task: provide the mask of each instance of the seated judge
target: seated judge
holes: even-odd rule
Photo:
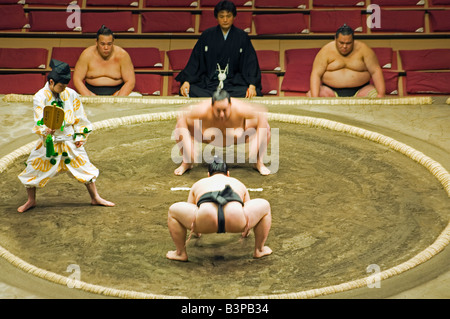
[[[114,45],[114,35],[112,31],[103,25],[97,32],[96,44],[85,49],[80,56],[76,64],[73,79],[75,87],[79,94],[83,96],[105,95],[122,96],[128,96],[134,88],[135,84],[135,78],[134,67],[128,53],[121,47]]]
[[[354,40],[354,33],[352,28],[344,24],[345,25],[338,29],[335,36],[335,40],[325,45],[318,53],[315,58],[310,78],[310,91],[307,95],[311,97],[385,97],[385,84],[383,74],[377,58],[373,51],[369,46],[362,42]],[[374,86],[369,82],[373,79]]]
[[[211,97],[218,87],[227,91],[233,97],[247,97],[262,96],[261,89],[261,73],[256,53],[248,35],[242,30],[234,26],[233,23],[237,13],[235,5],[230,1],[221,1],[214,7],[214,15],[218,22],[217,26],[204,31],[194,47],[187,65],[175,79],[181,83],[180,94],[187,97]]]

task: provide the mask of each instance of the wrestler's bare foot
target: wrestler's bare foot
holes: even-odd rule
[[[114,207],[115,205],[114,203],[106,200],[100,197],[96,197],[98,198],[93,198],[91,201],[91,205],[102,206],[110,207]]]
[[[172,250],[174,251],[169,251],[166,255],[167,258],[173,260],[186,262],[188,259],[188,257],[186,253],[184,252],[180,254],[178,254],[176,250]]]
[[[256,249],[255,250],[253,257],[254,258],[260,258],[271,254],[272,252],[272,250],[267,246],[263,246],[262,250]]]
[[[190,170],[193,166],[192,164],[187,164],[183,162],[176,170],[175,168],[174,174],[179,176],[183,175],[186,171]]]
[[[271,172],[270,171],[262,162],[258,162],[255,166],[255,167],[260,173],[262,175],[267,176],[265,175],[270,175]]]
[[[29,201],[31,200],[27,201],[24,205],[21,206],[16,210],[20,213],[22,213],[30,209],[35,207],[36,206],[36,202],[34,201]]]

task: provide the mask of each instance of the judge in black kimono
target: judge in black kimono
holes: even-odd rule
[[[180,93],[184,96],[197,97],[211,97],[218,87],[226,90],[233,97],[245,97],[262,96],[261,89],[261,73],[256,53],[248,35],[242,30],[232,25],[237,14],[235,5],[229,1],[220,1],[214,9],[214,14],[219,24],[204,31],[197,42],[185,67],[175,79],[181,83]]]

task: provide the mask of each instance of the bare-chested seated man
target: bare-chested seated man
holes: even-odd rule
[[[80,56],[76,64],[73,78],[75,87],[79,94],[83,96],[105,95],[122,96],[127,96],[133,91],[135,84],[135,78],[134,67],[128,53],[121,47],[114,45],[114,34],[109,28],[102,26],[97,33],[96,45],[91,46],[85,49]]]
[[[265,244],[271,225],[271,208],[269,202],[264,199],[250,199],[249,192],[243,183],[236,179],[229,176],[229,172],[226,164],[220,160],[215,159],[209,166],[208,176],[194,183],[190,191],[187,202],[179,202],[170,206],[168,213],[168,225],[171,236],[176,246],[176,250],[167,252],[166,258],[181,261],[187,261],[186,240],[187,228],[196,233],[242,233],[242,237],[246,237],[251,229],[254,228],[255,241],[254,258],[259,258],[271,254],[272,250]]]
[[[349,26],[345,25],[338,29],[335,36],[335,40],[327,44],[320,50],[315,58],[310,78],[310,90],[306,95],[310,97],[378,97],[380,98],[385,96],[385,84],[383,74],[377,58],[375,54],[371,48],[362,42],[355,40],[353,31]],[[369,83],[372,77],[374,85]]]
[[[264,158],[270,138],[270,127],[265,115],[265,109],[261,106],[230,97],[227,91],[223,90],[217,90],[213,95],[211,100],[206,100],[196,105],[192,106],[178,118],[175,131],[175,138],[183,156],[182,164],[173,172],[177,175],[181,175],[191,168],[198,158],[197,144],[205,143],[216,146],[223,147],[245,143],[249,145],[249,162],[255,164],[255,168],[263,175],[268,175],[272,172],[264,165]]]

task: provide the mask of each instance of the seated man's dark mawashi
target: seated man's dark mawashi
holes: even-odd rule
[[[370,82],[368,82],[358,87],[342,88],[335,88],[325,84],[322,84],[332,89],[338,97],[353,97],[364,87],[370,84]]]
[[[93,93],[97,95],[112,95],[121,89],[124,84],[125,83],[122,83],[116,86],[95,86],[88,84],[90,83],[85,82],[85,86]]]

